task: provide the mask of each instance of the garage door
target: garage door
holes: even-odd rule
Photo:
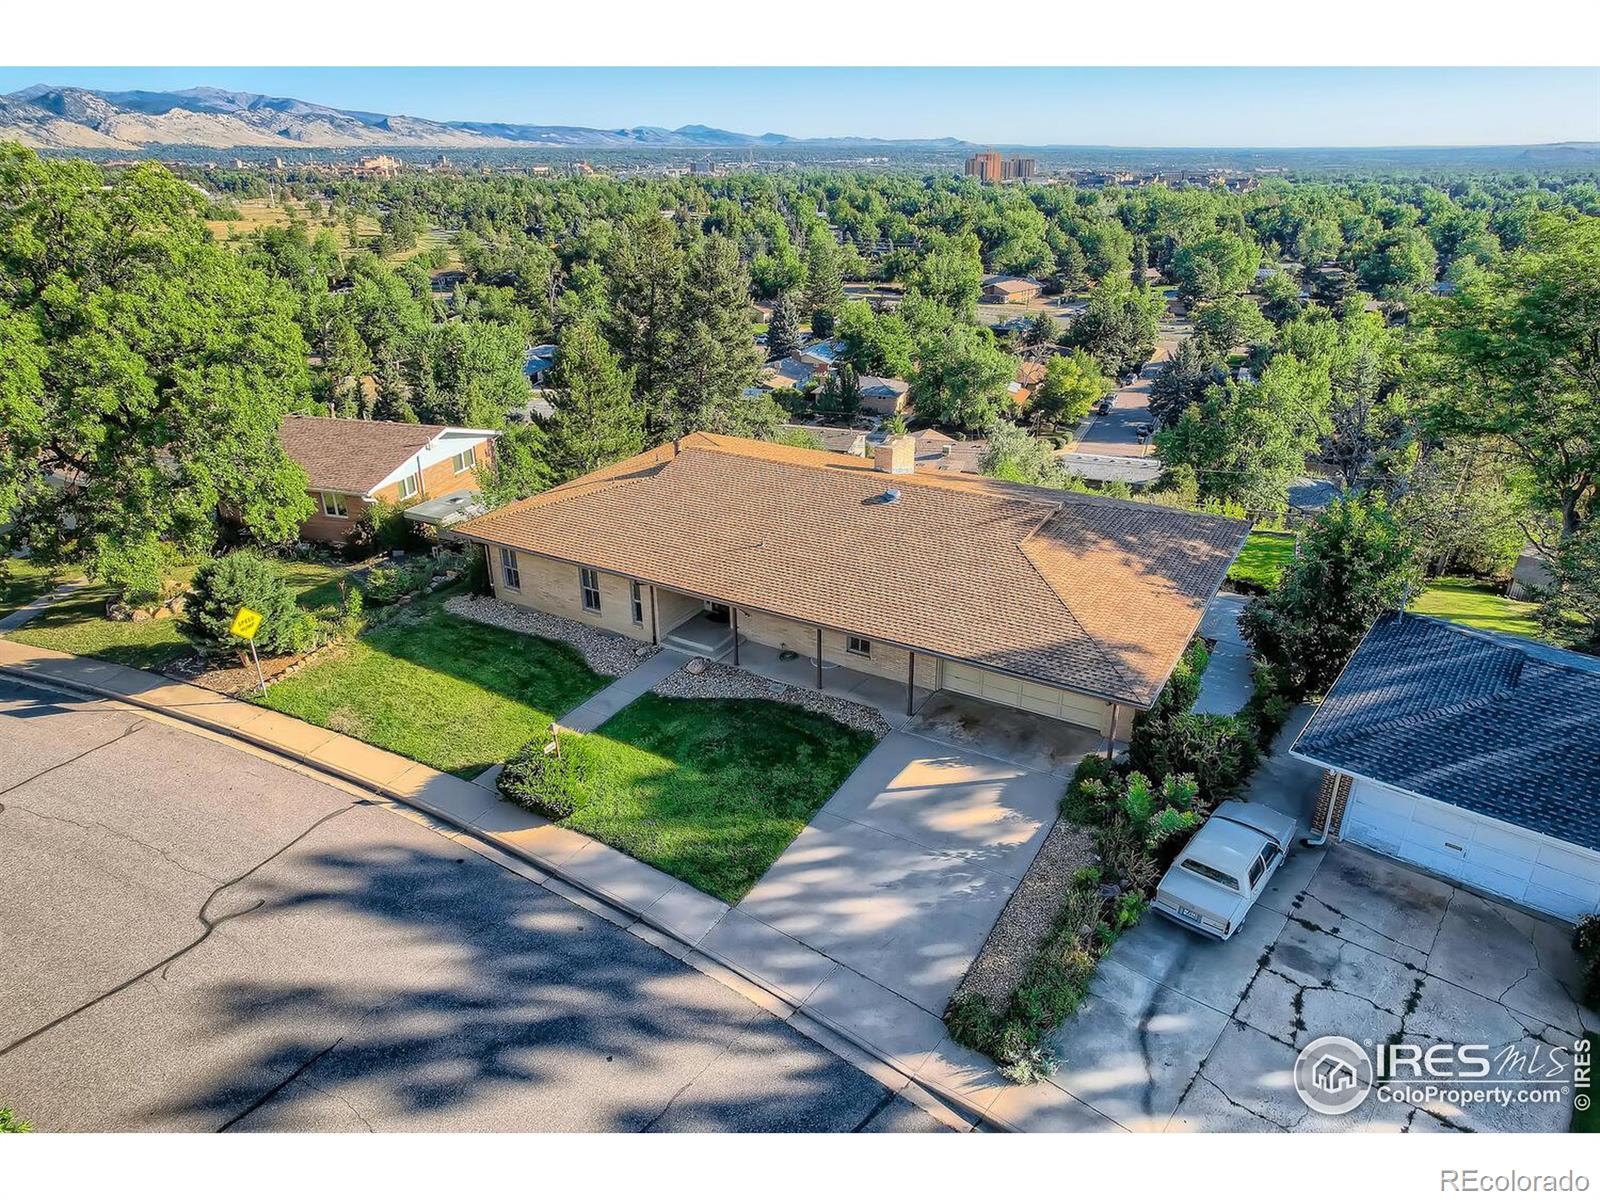
[[[942,685],[947,690],[977,697],[1010,707],[1022,709],[1101,731],[1105,726],[1106,704],[1091,698],[960,663],[943,662]]]
[[[1437,801],[1420,798],[1360,780],[1354,782],[1340,834],[1343,838],[1460,881],[1472,887],[1569,920],[1600,909],[1600,854]]]

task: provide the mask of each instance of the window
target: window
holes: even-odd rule
[[[1183,868],[1213,882],[1235,891],[1239,891],[1239,885],[1235,877],[1192,858],[1186,858],[1181,864]]]
[[[470,446],[459,453],[452,456],[452,463],[455,474],[460,474],[472,469],[476,466],[475,446]]]
[[[419,490],[419,483],[418,476],[414,473],[402,478],[398,484],[398,493],[400,501],[407,500],[417,495]]]
[[[1252,866],[1249,873],[1249,886],[1254,889],[1261,877],[1271,866],[1280,853],[1276,844],[1268,843]]]
[[[633,625],[644,626],[644,610],[641,584],[637,581],[632,581],[630,587],[631,610]]]
[[[347,517],[347,509],[345,498],[342,494],[334,492],[320,492],[323,513],[327,516],[342,518]]]
[[[515,590],[520,590],[520,576],[517,557],[515,551],[503,547],[499,550],[503,583],[505,587]]]
[[[871,651],[871,642],[867,639],[848,635],[846,648],[848,653],[865,657],[870,657]]]
[[[601,612],[601,599],[597,574],[592,568],[580,568],[580,584],[582,605],[585,610],[596,613]]]

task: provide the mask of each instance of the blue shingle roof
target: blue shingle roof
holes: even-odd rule
[[[1334,768],[1600,851],[1600,660],[1519,638],[1483,633],[1429,617],[1395,614],[1379,619],[1295,744],[1294,752]]]

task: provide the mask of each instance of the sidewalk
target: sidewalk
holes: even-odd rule
[[[953,1044],[935,1018],[884,1026],[882,1014],[861,1009],[849,996],[849,970],[760,920],[738,913],[729,919],[731,906],[591,838],[561,827],[500,798],[493,790],[269,709],[133,668],[0,640],[0,674],[83,690],[152,710],[293,760],[417,809],[538,869],[529,876],[773,1011],[801,1032],[920,1105],[944,1110],[947,1121],[970,1128],[1008,1086],[987,1058]]]
[[[58,601],[85,587],[83,583],[66,583],[58,586],[8,614],[0,617],[0,634],[21,628]]]
[[[1204,714],[1233,715],[1242,710],[1252,696],[1253,684],[1250,652],[1239,629],[1238,620],[1248,602],[1248,597],[1220,592],[1211,602],[1203,615],[1199,630],[1200,635],[1215,642],[1193,711]]]
[[[689,662],[691,656],[672,650],[662,649],[627,674],[619,677],[596,694],[559,718],[557,722],[563,729],[584,733],[595,731],[612,716]]]

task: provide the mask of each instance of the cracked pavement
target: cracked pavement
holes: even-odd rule
[[[0,876],[8,881],[7,923],[0,952],[7,1004],[0,1009],[0,1100],[43,1130],[910,1130],[940,1128],[926,1114],[741,996],[572,902],[481,856],[425,820],[247,752],[110,704],[79,701],[8,680],[0,682]]]
[[[1369,1099],[1349,1115],[1331,1118],[1309,1113],[1294,1091],[1291,1072],[1299,1050],[1319,1036],[1341,1033],[1371,1048],[1401,1038],[1426,1046],[1444,1042],[1488,1044],[1492,1060],[1507,1054],[1547,1066],[1583,1032],[1600,1030],[1600,1017],[1579,1005],[1578,964],[1567,927],[1478,896],[1400,864],[1342,843],[1293,850],[1232,940],[1218,944],[1149,913],[1102,961],[1081,1010],[1051,1039],[1061,1067],[1047,1082],[1012,1090],[992,1110],[1022,1128],[1155,1131],[1566,1131],[1571,1102],[1463,1107],[1437,1100],[1415,1106]],[[1259,768],[1248,797],[1307,821],[1318,774],[1279,752]],[[1279,739],[1288,746],[1310,712],[1306,708]]]

